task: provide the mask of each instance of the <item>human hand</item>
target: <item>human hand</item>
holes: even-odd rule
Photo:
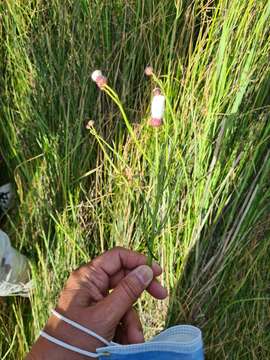
[[[150,267],[146,265],[148,259],[142,254],[118,247],[106,252],[89,263],[72,272],[60,296],[56,310],[61,314],[93,331],[109,341],[114,340],[122,344],[130,344],[144,342],[142,326],[137,313],[132,307],[145,289],[156,299],[165,299],[168,293],[155,278],[162,273],[161,267],[155,263]],[[45,327],[45,332],[54,337],[67,343],[90,352],[95,352],[96,348],[103,346],[101,342],[72,327],[56,317],[51,315]],[[75,360],[90,359],[84,356],[63,348],[50,342],[40,336],[25,360]]]

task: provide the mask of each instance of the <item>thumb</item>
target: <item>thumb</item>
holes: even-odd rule
[[[110,309],[111,315],[113,317],[112,321],[118,324],[121,319],[130,308],[136,301],[140,296],[145,289],[149,286],[153,279],[153,271],[149,266],[145,265],[141,265],[132,271],[124,278],[120,282],[117,286],[104,300],[106,304],[105,308]]]

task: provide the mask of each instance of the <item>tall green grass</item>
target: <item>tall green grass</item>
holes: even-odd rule
[[[157,305],[146,295],[138,304],[149,337],[165,325],[187,322],[202,326],[208,359],[260,359],[269,357],[269,301],[267,261],[270,252],[269,231],[269,179],[270,171],[269,148],[270,125],[269,118],[269,27],[270,5],[268,1],[161,1],[155,0],[122,2],[86,1],[12,1],[1,3],[1,109],[1,151],[17,189],[17,204],[5,225],[14,245],[30,258],[35,288],[29,301],[11,298],[1,305],[1,359],[22,359],[43,325],[70,271],[110,247],[120,245],[147,253],[151,252],[162,264],[165,270],[162,281],[170,288],[170,301]],[[166,113],[164,126],[158,129],[148,127],[149,107],[152,89],[158,84],[166,97]],[[100,67],[108,77],[110,86],[118,95],[116,103],[108,93],[99,91],[91,81],[91,71]],[[155,75],[151,80],[144,78],[143,71],[146,64],[153,64]],[[88,131],[85,126],[89,118],[95,121],[94,127]]]

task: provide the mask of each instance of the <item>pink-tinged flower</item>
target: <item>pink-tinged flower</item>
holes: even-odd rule
[[[161,119],[155,118],[151,118],[149,121],[149,125],[153,127],[159,127],[163,124],[163,120]]]
[[[154,96],[159,95],[161,95],[161,89],[158,87],[156,87],[153,91]]]
[[[152,76],[153,74],[153,68],[150,66],[148,66],[146,67],[144,72],[146,76]]]
[[[95,70],[91,75],[92,80],[95,82],[97,81],[98,77],[102,76],[102,72],[99,70]]]
[[[161,93],[160,89],[156,89],[155,88],[154,93],[155,94],[152,100],[151,109],[151,118],[149,122],[149,125],[153,127],[159,127],[163,124],[163,120],[165,109],[165,98]]]
[[[103,76],[99,76],[96,81],[97,86],[101,89],[106,85],[107,85],[107,81],[108,82],[106,77],[102,75]]]
[[[102,73],[100,70],[95,70],[92,74],[91,76],[92,80],[96,83],[99,88],[102,89],[106,84],[107,86],[107,79]]]

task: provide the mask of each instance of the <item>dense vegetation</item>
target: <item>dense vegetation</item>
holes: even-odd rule
[[[17,201],[4,226],[15,246],[30,258],[34,289],[30,299],[8,298],[0,306],[0,359],[22,359],[44,323],[69,272],[108,248],[119,245],[145,252],[151,251],[166,270],[162,280],[170,290],[170,301],[156,305],[147,295],[138,304],[148,337],[172,323],[194,323],[203,329],[207,359],[267,359],[270,355],[270,303],[269,290],[270,220],[269,216],[270,198],[270,124],[269,105],[270,2],[266,0],[193,0],[132,0],[128,1],[54,0],[9,0],[0,3],[0,52],[1,56],[0,79],[0,150],[6,165],[6,175],[15,181]],[[153,89],[160,86],[166,98],[166,111],[164,125],[155,129],[148,126],[149,108]],[[91,80],[91,71],[101,69],[107,77],[112,90],[100,91]],[[143,74],[146,64],[153,65],[154,75],[149,79]],[[95,124],[86,130],[88,120],[93,120]]]

